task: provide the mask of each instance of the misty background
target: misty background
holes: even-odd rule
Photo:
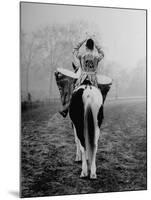
[[[95,34],[105,54],[104,59],[99,64],[99,72],[112,78],[113,83],[107,98],[132,97],[144,97],[146,94],[146,11],[142,10],[134,10],[110,8],[90,7],[86,7],[63,5],[32,3],[21,3],[21,21],[20,44],[21,86],[21,93],[22,101],[30,100],[35,101],[47,101],[59,98],[59,92],[55,82],[54,72],[58,66],[72,70],[72,52],[73,48],[80,40],[84,39],[86,31],[90,34]]]

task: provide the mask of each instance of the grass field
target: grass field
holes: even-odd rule
[[[54,103],[51,105],[44,105],[38,108],[24,112],[22,115],[21,138],[21,197],[27,197],[57,195],[79,194],[86,193],[107,192],[137,190],[143,190],[147,189],[147,162],[146,119],[146,102],[143,100],[122,100],[118,101],[111,101],[106,103],[104,109],[104,114],[105,118],[101,128],[101,133],[98,146],[98,150],[96,159],[97,169],[97,179],[95,180],[83,179],[79,178],[81,170],[81,163],[75,163],[75,150],[74,137],[69,118],[64,119],[57,113],[59,105]]]

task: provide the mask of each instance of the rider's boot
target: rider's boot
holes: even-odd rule
[[[65,118],[67,116],[68,112],[68,108],[66,109],[58,112]]]

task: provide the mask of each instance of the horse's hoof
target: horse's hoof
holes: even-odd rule
[[[73,162],[81,164],[82,162],[82,160],[76,160]]]
[[[96,174],[90,174],[90,179],[94,179],[92,180],[96,179],[97,179],[97,178]]]
[[[75,162],[81,162],[83,160],[79,157],[76,157]]]
[[[87,177],[88,175],[88,173],[87,172],[83,172],[82,170],[80,177],[81,178]]]

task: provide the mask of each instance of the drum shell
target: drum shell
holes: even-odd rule
[[[59,89],[60,94],[61,98],[61,102],[63,106],[67,106],[65,105],[69,104],[71,97],[75,82],[78,79],[69,76],[65,74],[64,75],[61,71],[57,70],[55,73],[56,82]]]

